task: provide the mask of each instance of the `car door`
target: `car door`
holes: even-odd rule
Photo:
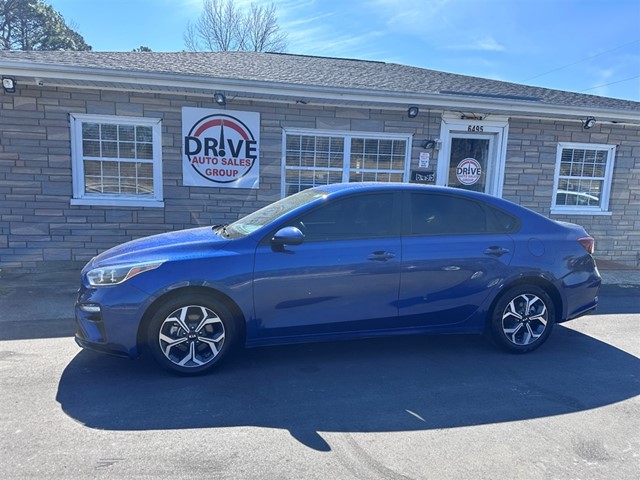
[[[390,192],[357,195],[331,201],[293,221],[279,227],[296,226],[304,232],[305,238],[302,244],[286,247],[280,251],[271,247],[269,235],[256,249],[254,276],[255,332],[259,338],[265,338],[338,334],[348,332],[364,332],[392,327],[397,319],[397,304],[400,275],[401,245],[399,219],[401,194]]]
[[[407,327],[434,327],[462,323],[475,313],[505,275],[514,252],[514,243],[508,233],[516,227],[517,219],[484,203],[450,194],[411,192],[405,198],[404,232],[402,241],[403,257],[399,304],[400,324]]]

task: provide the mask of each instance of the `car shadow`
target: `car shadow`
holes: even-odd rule
[[[177,377],[160,370],[148,358],[132,361],[81,351],[67,366],[59,382],[57,400],[67,415],[90,428],[127,431],[255,426],[286,429],[305,446],[321,451],[329,451],[330,447],[318,432],[377,432],[440,429],[532,419],[593,409],[632,398],[640,393],[639,359],[612,346],[562,326],[556,326],[554,333],[544,347],[527,355],[510,355],[497,350],[476,336],[407,337],[266,348],[242,351],[214,373],[198,377]]]

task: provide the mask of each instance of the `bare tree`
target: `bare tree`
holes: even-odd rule
[[[188,25],[183,37],[188,50],[195,51],[263,51],[282,52],[287,50],[286,33],[281,31],[277,21],[276,8],[273,3],[267,6],[252,3],[248,11],[243,11],[236,7],[233,0],[203,0],[203,12],[196,21]]]
[[[286,35],[281,31],[277,21],[276,8],[273,3],[268,6],[260,5],[252,3],[249,11],[245,17],[243,24],[244,32],[243,37],[245,41],[245,50],[250,50],[258,52],[264,51],[279,52],[286,51],[287,46]]]

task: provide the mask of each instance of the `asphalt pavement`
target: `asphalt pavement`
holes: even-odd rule
[[[544,348],[527,356],[507,355],[475,335],[423,336],[252,349],[240,353],[212,375],[180,379],[161,370],[147,357],[135,362],[81,350],[69,337],[74,334],[73,307],[80,279],[79,266],[57,264],[33,274],[0,275],[0,407],[0,478],[23,480],[58,478],[79,479],[167,478],[278,479],[483,479],[506,478],[521,480],[560,478],[636,480],[640,462],[640,359],[640,270],[604,270],[601,302],[597,312],[558,326]]]

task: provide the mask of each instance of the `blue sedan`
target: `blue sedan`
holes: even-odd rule
[[[594,241],[581,226],[554,221],[508,201],[471,191],[409,184],[354,183],[331,185],[309,189],[276,202],[230,224],[177,231],[136,240],[114,247],[91,260],[82,271],[83,280],[76,304],[77,342],[81,347],[133,357],[146,349],[163,367],[180,374],[198,374],[212,369],[239,345],[254,346],[406,334],[447,333],[483,333],[506,351],[524,353],[541,346],[549,336],[554,325],[580,316],[595,308],[601,280],[593,258]]]

